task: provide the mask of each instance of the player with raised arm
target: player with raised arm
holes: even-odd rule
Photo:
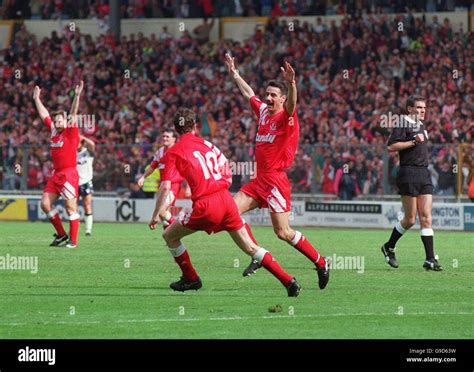
[[[162,145],[156,152],[149,167],[148,167],[143,175],[136,181],[141,188],[145,182],[145,178],[152,174],[155,169],[160,169],[160,161],[169,149],[173,147],[177,140],[177,136],[174,130],[170,129],[165,129],[162,136]],[[171,188],[166,201],[167,205],[163,213],[160,217],[165,228],[171,224],[175,219],[169,210],[174,205],[184,178],[178,173],[171,181]]]
[[[92,195],[94,191],[93,186],[93,164],[95,149],[95,145],[94,141],[84,136],[80,136],[80,140],[77,155],[77,168],[79,176],[79,196],[82,197],[84,212],[84,216],[86,228],[85,235],[90,237],[92,234],[93,221],[92,206]]]
[[[216,233],[223,230],[228,231],[235,243],[246,253],[275,276],[287,289],[288,296],[295,297],[299,294],[301,288],[296,279],[284,271],[268,251],[253,242],[244,226],[236,204],[228,190],[232,179],[227,160],[220,150],[211,143],[196,136],[196,124],[194,111],[181,107],[175,114],[174,119],[175,128],[180,135],[180,141],[170,149],[160,161],[161,171],[161,182],[157,197],[155,209],[149,225],[151,229],[155,229],[167,205],[166,201],[171,189],[171,182],[178,172],[185,178],[191,189],[193,203],[191,208],[181,212],[179,219],[175,221],[163,232],[163,236],[175,261],[179,266],[183,274],[179,281],[171,283],[170,287],[176,291],[196,290],[202,287],[202,282],[192,264],[188,253],[181,239],[197,231],[205,231],[209,234]]]
[[[265,103],[257,98],[253,90],[240,75],[238,70],[235,66],[234,58],[226,54],[225,66],[242,94],[249,102],[257,117],[258,127],[256,138],[256,151],[257,177],[245,185],[235,194],[234,198],[241,214],[256,208],[269,207],[274,231],[278,238],[290,244],[307,257],[314,264],[318,274],[320,288],[324,290],[329,280],[330,264],[328,259],[320,255],[301,232],[293,230],[289,224],[289,217],[291,209],[291,193],[289,180],[285,171],[293,162],[297,149],[299,138],[299,126],[296,107],[297,101],[297,90],[295,78],[295,71],[287,61],[281,69],[282,76],[288,85],[288,90],[285,96],[285,85],[281,82],[272,80],[267,83]],[[254,259],[244,271],[243,276],[252,275],[261,265]],[[248,228],[249,234],[255,243],[255,239]]]
[[[40,97],[41,90],[37,85],[34,89],[33,98],[38,112],[42,120],[50,131],[50,143],[54,169],[53,174],[45,186],[41,201],[41,208],[45,212],[56,231],[55,238],[49,246],[58,246],[66,241],[66,248],[76,248],[80,221],[80,216],[77,212],[78,185],[79,179],[77,168],[77,150],[79,142],[79,134],[77,116],[80,98],[83,88],[82,80],[75,88],[75,95],[73,101],[69,118],[67,116],[66,112],[60,111],[53,112],[51,116],[42,103]],[[53,207],[53,203],[61,196],[63,197],[70,224],[69,237],[64,229],[58,212]]]

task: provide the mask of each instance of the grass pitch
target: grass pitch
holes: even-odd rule
[[[392,269],[385,263],[379,247],[388,237],[390,231],[312,228],[300,229],[323,255],[340,257],[357,256],[364,259],[364,269],[334,269],[326,290],[319,290],[316,273],[307,259],[290,246],[278,240],[269,227],[253,227],[254,233],[260,244],[270,250],[283,267],[299,280],[304,288],[298,298],[288,298],[282,285],[263,269],[250,278],[243,278],[241,273],[250,260],[233,243],[226,232],[211,236],[201,232],[184,239],[192,260],[203,281],[203,289],[179,294],[169,289],[169,283],[179,278],[180,272],[164,245],[160,232],[149,230],[145,224],[95,224],[93,237],[85,237],[81,229],[78,249],[48,248],[52,238],[52,227],[46,223],[0,222],[0,256],[38,256],[38,272],[34,274],[26,270],[0,270],[0,338],[254,338],[362,338],[473,338],[474,233],[436,231],[435,248],[446,271],[440,272],[427,272],[422,269],[424,252],[418,231],[408,232],[398,243],[399,269]]]

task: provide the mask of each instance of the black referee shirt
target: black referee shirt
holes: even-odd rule
[[[394,128],[388,140],[388,146],[398,142],[411,142],[417,134],[421,133],[424,137],[424,142],[418,143],[413,147],[399,151],[400,162],[400,166],[413,166],[426,167],[429,165],[428,138],[428,134],[424,126],[421,122],[416,123],[407,116],[403,116],[404,120],[400,124],[400,126]]]

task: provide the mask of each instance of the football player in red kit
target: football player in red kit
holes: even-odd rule
[[[166,201],[171,188],[171,181],[178,173],[185,178],[191,189],[193,204],[191,208],[181,212],[179,218],[175,221],[162,233],[171,253],[182,272],[182,276],[180,280],[169,285],[173,290],[182,291],[201,288],[202,282],[192,264],[188,252],[180,239],[200,230],[210,234],[225,230],[229,232],[235,243],[254,260],[274,275],[287,289],[288,296],[295,297],[299,294],[301,287],[294,277],[285,272],[269,252],[252,241],[241,219],[237,206],[228,190],[231,183],[231,175],[227,160],[220,150],[211,143],[195,135],[196,125],[194,111],[181,107],[174,116],[174,122],[176,130],[180,135],[180,140],[170,149],[166,153],[160,162],[161,170],[161,184],[158,192],[155,210],[149,225],[151,229],[155,229],[166,206]]]
[[[296,106],[297,100],[297,92],[294,69],[287,61],[281,69],[282,76],[288,85],[287,93],[284,83],[273,80],[267,83],[265,102],[261,101],[250,87],[240,75],[234,63],[234,58],[226,54],[225,65],[242,94],[249,103],[257,117],[256,151],[257,177],[241,188],[234,197],[241,214],[254,209],[268,207],[270,211],[271,219],[275,234],[282,240],[287,242],[308,258],[315,265],[318,275],[320,288],[324,290],[329,280],[330,263],[328,259],[320,255],[301,232],[293,230],[289,224],[289,217],[291,209],[291,201],[290,184],[285,170],[289,168],[293,162],[297,149],[299,138],[299,125]],[[242,274],[246,276],[251,275],[261,266],[254,259]],[[249,228],[249,236],[256,242]]]
[[[50,140],[51,154],[53,161],[54,171],[52,176],[45,185],[41,201],[41,208],[45,212],[56,231],[55,238],[49,246],[58,246],[65,242],[67,248],[75,248],[77,244],[80,216],[77,212],[78,185],[79,179],[77,168],[77,150],[79,142],[79,134],[77,116],[80,98],[83,88],[82,80],[79,85],[75,87],[75,93],[69,118],[65,111],[59,111],[53,112],[51,116],[42,103],[40,97],[41,89],[36,85],[33,96],[36,107],[43,122],[50,131]],[[59,215],[53,204],[61,195],[64,200],[65,206],[69,219],[70,230],[68,235],[63,226]]]
[[[140,187],[144,185],[145,178],[152,174],[159,166],[161,160],[169,149],[175,145],[177,138],[176,133],[171,129],[164,129],[162,137],[162,146],[156,151],[149,168],[145,172],[138,180],[137,182]],[[168,206],[165,210],[164,215],[160,215],[164,228],[170,225],[175,219],[171,214],[170,209],[175,203],[182,183],[184,179],[178,172],[175,178],[171,180],[171,190],[170,190],[167,202]]]

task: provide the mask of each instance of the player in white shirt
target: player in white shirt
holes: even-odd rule
[[[94,191],[92,182],[93,176],[93,163],[95,147],[95,143],[91,140],[83,136],[80,136],[80,141],[77,156],[77,168],[79,175],[79,194],[82,198],[85,217],[86,231],[85,235],[89,237],[92,233],[93,218],[92,211],[92,195]]]

